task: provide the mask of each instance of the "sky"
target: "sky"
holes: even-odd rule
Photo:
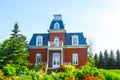
[[[93,49],[94,53],[99,53],[100,51],[104,51],[106,48],[108,51],[111,50],[111,49],[115,51],[118,49],[120,49],[120,4],[120,0],[0,0],[0,43],[1,43],[6,39],[10,37],[11,31],[14,27],[14,24],[17,22],[19,26],[19,28],[21,32],[20,33],[25,35],[27,37],[27,41],[29,42],[34,32],[35,33],[48,33],[47,30],[48,30],[54,14],[61,14],[62,16],[63,21],[65,25],[65,28],[67,32],[83,32],[84,36],[87,37],[87,41],[89,45],[89,41],[90,39],[93,43]]]

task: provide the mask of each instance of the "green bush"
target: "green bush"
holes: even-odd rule
[[[77,70],[77,69],[73,72],[75,76],[75,78],[76,78],[80,80],[82,80],[84,76],[83,72],[81,70]]]
[[[52,80],[58,80],[59,78],[59,77],[58,73],[53,72],[49,75],[54,79]]]
[[[35,64],[33,70],[35,70],[37,72],[41,69],[41,65],[40,64],[38,65]]]
[[[58,76],[59,80],[66,80],[66,73],[61,72],[57,74],[59,75]]]
[[[4,78],[4,74],[2,70],[0,70],[0,80],[3,80]]]
[[[33,80],[31,76],[29,75],[25,75],[27,76],[20,76],[22,77],[18,80]]]
[[[8,64],[6,64],[3,68],[4,73],[8,76],[15,76],[16,74],[16,70],[12,65]]]
[[[44,74],[42,74],[41,80],[53,80],[53,79],[50,75]]]
[[[66,73],[70,72],[73,72],[75,70],[75,66],[69,65],[64,65],[63,68],[64,68],[64,72],[68,72]]]

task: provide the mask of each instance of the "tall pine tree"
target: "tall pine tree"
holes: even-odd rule
[[[95,66],[98,67],[98,58],[99,60],[97,53],[95,53],[94,58],[95,62]]]
[[[108,69],[114,69],[115,68],[115,64],[114,53],[112,49],[110,52],[110,56],[108,62]]]
[[[104,64],[104,60],[102,52],[101,51],[99,55],[98,68],[103,68]]]
[[[23,70],[29,66],[28,58],[29,54],[27,47],[26,38],[26,37],[21,34],[17,34],[21,31],[19,31],[19,27],[17,23],[16,23],[13,30],[12,29],[12,33],[10,38],[5,40],[2,44],[1,49],[2,47],[2,51],[0,52],[3,57],[1,60],[1,64],[0,62],[1,67],[6,66],[4,65],[9,64],[16,68],[17,72],[16,70],[17,74],[19,74],[19,72]]]
[[[108,52],[106,49],[104,52],[104,68],[107,69],[108,59],[109,59]]]
[[[115,64],[116,68],[120,69],[120,51],[118,50],[117,49],[116,56],[116,66]]]

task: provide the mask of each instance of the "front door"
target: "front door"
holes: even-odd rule
[[[53,54],[52,67],[54,68],[56,68],[60,67],[60,53],[53,53]]]

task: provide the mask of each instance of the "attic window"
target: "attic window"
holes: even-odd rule
[[[54,29],[59,29],[60,27],[60,25],[57,21],[54,25]]]
[[[78,45],[79,44],[79,40],[77,35],[73,35],[72,38],[72,45]]]
[[[36,39],[36,45],[38,46],[42,46],[43,42],[43,37],[41,36],[37,36]]]

